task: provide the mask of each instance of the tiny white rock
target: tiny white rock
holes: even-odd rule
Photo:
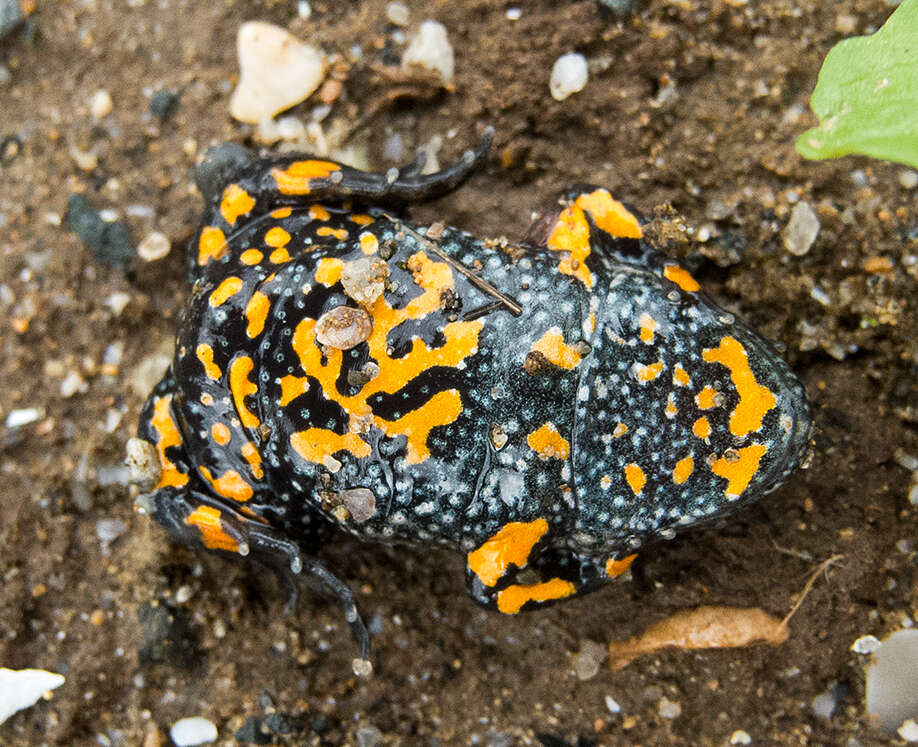
[[[218,736],[217,728],[211,721],[202,717],[186,717],[175,722],[170,729],[170,737],[177,747],[190,747],[214,742]]]
[[[43,416],[43,411],[38,408],[23,408],[21,409],[15,409],[9,412],[5,422],[5,426],[10,429],[20,427],[36,421]]]
[[[410,21],[410,10],[404,3],[398,2],[391,2],[387,5],[386,12],[387,20],[394,25],[403,27],[408,25]]]
[[[62,675],[38,669],[14,670],[0,667],[0,724],[4,723],[8,718],[17,712],[33,705],[46,693],[58,687],[64,683],[65,679]]]
[[[315,91],[324,78],[327,70],[327,59],[321,51],[302,42],[285,29],[263,21],[249,21],[240,26],[237,38],[237,51],[240,67],[240,81],[230,100],[230,113],[237,120],[251,124],[257,124],[303,101]]]
[[[872,635],[866,635],[860,637],[854,641],[850,648],[851,651],[863,655],[869,655],[879,649],[882,644],[879,639]]]
[[[561,101],[584,88],[588,79],[588,66],[585,57],[578,53],[567,53],[556,60],[552,69],[549,84],[551,95],[556,101]]]
[[[403,56],[403,66],[415,64],[439,73],[444,85],[452,85],[454,73],[454,54],[453,49],[449,41],[446,28],[438,22],[429,20],[422,22],[417,32],[412,38]]]
[[[731,734],[730,741],[730,745],[746,745],[751,744],[752,740],[749,734],[743,730],[736,730]]]
[[[90,110],[92,115],[96,120],[100,120],[112,112],[113,104],[111,96],[107,90],[101,89],[94,93],[90,102]]]
[[[918,742],[918,723],[913,719],[907,719],[902,724],[897,731],[898,735],[907,742],[911,743]]]
[[[171,243],[168,237],[160,231],[152,231],[141,241],[137,248],[137,253],[144,261],[149,262],[159,260],[167,256],[171,250]]]
[[[802,256],[808,253],[820,230],[820,222],[815,212],[806,201],[796,203],[791,213],[791,217],[782,234],[784,244],[789,252],[797,256]]]

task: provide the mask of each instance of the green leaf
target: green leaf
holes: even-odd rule
[[[820,125],[805,132],[796,140],[796,150],[806,158],[819,159],[840,157],[854,152],[918,167],[918,0],[905,0],[876,34],[843,40],[830,51],[823,65],[811,101],[811,107],[820,120]]]

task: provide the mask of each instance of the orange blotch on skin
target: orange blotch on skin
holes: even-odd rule
[[[689,375],[681,365],[677,364],[675,367],[673,375],[673,384],[677,386],[688,386],[691,382]]]
[[[760,461],[767,449],[766,445],[754,444],[737,450],[738,458],[728,459],[725,455],[716,461],[711,467],[714,474],[727,479],[728,483],[724,491],[727,498],[734,499],[739,497],[757,472]]]
[[[267,231],[264,237],[264,242],[269,246],[275,248],[283,247],[290,241],[291,237],[289,233],[284,229],[278,226],[275,226]]]
[[[635,374],[638,381],[642,383],[646,383],[652,381],[658,377],[663,370],[665,365],[662,360],[652,364],[635,364]]]
[[[316,235],[321,236],[331,236],[341,241],[347,239],[349,234],[347,230],[342,228],[338,228],[336,229],[329,226],[321,226],[316,231]]]
[[[711,427],[707,417],[703,416],[698,418],[693,425],[692,431],[695,436],[702,440],[706,440],[711,434]]]
[[[235,276],[231,276],[224,279],[216,289],[209,295],[209,303],[211,307],[217,307],[221,305],[241,290],[244,284],[241,278]]]
[[[171,413],[170,405],[172,396],[158,397],[154,404],[154,410],[151,424],[158,437],[155,445],[162,470],[160,478],[153,490],[165,487],[182,487],[188,483],[188,475],[180,471],[174,463],[167,457],[165,452],[167,448],[181,446],[182,442],[180,433]]]
[[[223,528],[220,516],[220,511],[212,507],[202,505],[197,508],[184,519],[184,524],[195,527],[200,531],[202,544],[208,549],[215,550],[222,550],[232,552],[238,552],[239,547],[238,542],[227,534]]]
[[[694,469],[694,461],[692,456],[688,456],[678,461],[673,471],[673,482],[677,484],[681,484],[685,483],[691,475]]]
[[[256,480],[260,480],[264,477],[264,472],[261,465],[262,459],[260,454],[255,446],[251,441],[247,441],[241,448],[241,453],[248,463],[253,476]]]
[[[557,367],[572,370],[581,362],[582,357],[580,352],[576,348],[565,343],[560,328],[556,326],[546,331],[531,347],[531,351],[542,353],[548,361]]]
[[[498,610],[505,614],[517,614],[527,602],[544,602],[568,597],[574,594],[577,589],[572,582],[558,578],[554,578],[549,581],[526,585],[512,585],[498,592],[497,604]]]
[[[667,403],[664,412],[666,417],[670,419],[674,418],[678,412],[675,395],[672,391],[667,395]]]
[[[733,338],[728,336],[721,339],[720,346],[716,348],[703,350],[704,361],[720,363],[728,368],[734,386],[739,396],[739,401],[731,414],[729,426],[732,434],[738,438],[761,429],[763,416],[776,405],[776,399],[772,392],[758,383],[749,365],[747,353],[741,344]]]
[[[276,209],[270,213],[271,217],[278,219],[282,219],[288,217],[292,214],[292,208],[288,206]]]
[[[244,400],[245,396],[256,394],[259,388],[249,380],[249,375],[255,365],[249,356],[240,356],[233,361],[230,366],[230,388],[236,410],[244,428],[257,428],[260,424],[259,418],[247,408]]]
[[[339,166],[332,162],[317,160],[305,160],[291,163],[286,169],[273,168],[270,173],[275,180],[279,193],[286,195],[309,195],[311,188],[312,179],[328,178],[332,172],[341,170]]]
[[[632,463],[625,466],[625,478],[634,495],[639,495],[646,483],[646,477],[644,471],[636,464]]]
[[[247,322],[246,334],[250,339],[256,337],[263,331],[270,308],[270,301],[267,296],[259,291],[255,291],[247,304],[245,311]]]
[[[559,260],[559,272],[575,277],[583,283],[586,288],[591,289],[593,285],[593,278],[585,262],[591,251],[589,240],[589,226],[582,209],[574,205],[566,208],[562,211],[547,241],[548,248],[554,251],[563,252],[569,255]]]
[[[642,238],[642,230],[637,218],[620,202],[612,198],[610,193],[605,189],[600,188],[590,193],[580,195],[574,204],[589,213],[597,227],[614,237],[621,238]]]
[[[626,424],[619,422],[616,426],[612,433],[613,437],[619,438],[625,435],[628,431],[628,427]]]
[[[269,256],[269,260],[274,264],[280,264],[288,262],[292,259],[286,247],[279,247],[281,248],[274,249]]]
[[[610,475],[604,474],[600,479],[600,487],[604,490],[608,490],[612,484],[612,480]]]
[[[698,408],[704,410],[715,408],[715,397],[717,394],[717,390],[710,386],[705,386],[695,397],[695,402]]]
[[[506,524],[496,533],[484,542],[475,550],[468,553],[467,562],[470,569],[475,573],[485,586],[492,587],[504,575],[511,564],[521,568],[525,565],[534,546],[548,532],[548,523],[543,517],[530,522],[513,522]]]
[[[395,432],[407,436],[407,451],[405,464],[417,464],[427,459],[430,453],[426,443],[432,428],[452,423],[462,413],[462,402],[458,390],[447,390],[438,393],[429,399],[423,407],[413,410],[395,421],[384,421],[380,418],[376,419],[385,424]]]
[[[216,365],[213,358],[214,354],[213,348],[208,343],[200,343],[196,349],[196,356],[203,365],[205,373],[210,379],[217,381],[222,377],[222,372],[218,365]]]
[[[364,254],[370,255],[375,253],[378,251],[379,243],[377,237],[373,234],[369,232],[365,232],[360,235],[359,240],[361,249]]]
[[[567,459],[570,452],[569,442],[559,433],[556,426],[552,422],[547,422],[527,436],[527,443],[532,450],[536,452],[541,460],[556,459]]]
[[[368,456],[371,452],[370,446],[355,433],[338,434],[326,429],[316,428],[311,428],[306,430],[291,434],[290,442],[295,451],[305,460],[313,463],[322,464],[326,458],[333,456],[336,452],[345,450],[359,458]]]
[[[211,435],[214,441],[221,446],[225,446],[231,439],[231,432],[228,426],[223,423],[217,422],[211,428]]]
[[[221,229],[211,226],[205,226],[200,233],[198,247],[198,264],[202,266],[207,264],[212,260],[220,259],[226,253],[227,247],[227,241],[224,233]]]
[[[251,486],[236,470],[227,470],[218,478],[214,479],[208,468],[202,466],[198,470],[211,485],[216,493],[221,496],[241,503],[247,501],[253,496],[254,492]]]
[[[667,264],[663,271],[663,276],[687,292],[695,292],[699,291],[701,287],[691,274],[680,266],[675,264]]]
[[[317,282],[329,287],[340,281],[343,270],[343,263],[340,259],[327,257],[319,260],[315,273],[315,278]]]
[[[630,568],[637,556],[636,553],[621,559],[616,560],[611,557],[607,559],[605,566],[606,575],[610,578],[616,578]]]
[[[220,213],[229,225],[233,226],[238,218],[249,213],[255,205],[255,200],[242,188],[238,185],[234,183],[229,185],[224,189],[220,206]]]
[[[322,221],[328,221],[331,216],[329,211],[323,206],[316,204],[310,206],[309,211],[309,216],[311,220]]]
[[[654,340],[654,335],[659,326],[658,322],[648,314],[644,313],[640,317],[639,321],[640,327],[640,340],[647,344],[652,344]]]
[[[368,225],[374,221],[373,217],[367,214],[351,214],[349,218],[352,222],[360,226],[364,226]]]
[[[281,378],[281,393],[280,406],[284,407],[300,395],[306,393],[309,389],[309,382],[308,377],[299,377],[292,375],[287,375]]]
[[[240,261],[247,266],[255,266],[263,260],[263,254],[260,250],[254,249],[248,249],[240,255]]]

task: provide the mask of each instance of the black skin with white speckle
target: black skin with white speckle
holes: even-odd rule
[[[627,568],[636,549],[690,525],[720,517],[778,488],[803,458],[809,440],[810,410],[802,386],[769,343],[711,302],[685,270],[646,242],[640,217],[597,186],[575,185],[538,218],[523,245],[486,242],[455,228],[410,225],[393,210],[452,190],[486,159],[491,131],[478,148],[444,171],[421,176],[422,162],[375,175],[304,155],[253,161],[216,195],[188,252],[193,291],[181,320],[173,365],[143,409],[138,435],[156,448],[163,475],[139,503],[178,540],[215,551],[247,556],[340,601],[364,659],[369,656],[369,639],[350,590],[314,557],[333,524],[364,540],[452,548],[467,554],[467,589],[477,603],[511,614],[599,588]]]

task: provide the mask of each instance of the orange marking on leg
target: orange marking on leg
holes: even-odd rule
[[[234,183],[229,185],[224,189],[220,206],[220,213],[229,225],[234,226],[238,218],[249,213],[255,205],[255,200],[242,188]]]
[[[311,184],[312,179],[328,178],[332,172],[341,170],[339,166],[332,162],[316,160],[295,161],[283,170],[277,168],[271,169],[271,174],[277,185],[277,189],[281,194],[298,196],[310,194]]]
[[[245,310],[245,314],[247,321],[247,335],[250,339],[256,337],[263,331],[270,308],[270,301],[267,296],[259,291],[255,291],[249,301]]]
[[[718,393],[712,386],[705,386],[695,397],[695,402],[698,408],[702,410],[711,409],[715,407],[715,398]]]
[[[279,247],[281,248],[274,249],[269,256],[270,261],[275,264],[282,264],[291,261],[292,259],[287,248],[285,247]]]
[[[240,256],[240,260],[244,265],[253,266],[259,264],[263,259],[263,253],[256,249],[246,249]]]
[[[217,381],[222,377],[222,372],[218,365],[215,364],[213,359],[214,353],[213,348],[208,343],[200,343],[196,349],[196,356],[204,366],[205,374],[211,379]]]
[[[658,377],[663,370],[665,365],[662,360],[652,364],[646,364],[634,363],[634,369],[635,375],[638,381],[642,383],[646,383],[652,381]]]
[[[325,237],[326,236],[331,236],[341,241],[342,241],[348,238],[349,234],[347,230],[342,228],[333,228],[329,226],[321,226],[316,231],[316,235]]]
[[[198,470],[210,484],[218,495],[240,502],[248,501],[254,494],[253,488],[236,470],[228,470],[215,480],[208,468],[201,466]]]
[[[701,288],[697,281],[684,269],[680,266],[675,264],[667,264],[663,271],[663,276],[687,292],[697,292]]]
[[[589,226],[582,209],[574,205],[566,208],[562,211],[549,237],[546,245],[549,249],[568,254],[559,261],[559,272],[575,277],[583,283],[586,288],[591,289],[594,281],[585,261],[591,253],[589,241]]]
[[[311,220],[322,221],[328,221],[331,216],[328,210],[324,207],[317,204],[312,204],[309,209],[309,216]]]
[[[209,295],[209,305],[215,308],[221,305],[241,290],[244,284],[241,278],[235,276],[231,276],[224,279],[216,289]]]
[[[234,552],[238,552],[239,547],[238,542],[228,535],[222,527],[221,514],[219,510],[209,506],[200,505],[184,519],[184,524],[196,527],[201,535],[201,542],[207,549]]]
[[[264,243],[271,247],[276,248],[285,246],[291,239],[290,234],[284,229],[278,226],[275,226],[267,231],[264,237]]]
[[[280,406],[284,407],[300,395],[306,393],[309,389],[309,382],[308,377],[299,377],[292,375],[287,375],[281,378],[281,393]]]
[[[626,480],[634,495],[639,495],[646,483],[646,477],[644,472],[641,467],[636,464],[632,463],[627,465],[624,470]]]
[[[531,347],[531,351],[542,353],[549,362],[558,367],[571,370],[581,362],[582,356],[578,349],[565,343],[560,327],[555,326],[546,331]]]
[[[737,450],[729,450],[711,466],[712,471],[719,476],[727,479],[728,483],[725,489],[725,496],[730,499],[737,499],[746,488],[756,473],[761,459],[766,452],[767,446],[760,444],[754,444]]]
[[[635,553],[619,560],[616,560],[611,557],[607,559],[605,566],[606,575],[610,578],[614,578],[622,574],[630,568],[637,556]]]
[[[317,282],[329,287],[340,281],[343,270],[343,264],[342,260],[335,258],[321,258],[318,263],[315,272],[315,278]]]
[[[739,396],[739,400],[730,417],[730,431],[738,438],[761,429],[763,416],[776,405],[776,399],[772,392],[758,383],[749,365],[747,352],[739,342],[730,336],[721,339],[719,348],[703,350],[703,359],[708,362],[716,362],[728,367],[733,384]]]
[[[198,247],[198,265],[203,266],[214,260],[222,258],[225,254],[227,250],[227,243],[225,235],[221,229],[211,226],[205,226],[200,233]]]
[[[248,377],[254,366],[252,359],[248,356],[243,355],[235,359],[230,366],[230,388],[236,410],[244,428],[257,428],[260,424],[260,419],[247,408],[244,400],[245,396],[256,394],[258,390],[256,385],[250,381]]]
[[[357,213],[349,215],[349,220],[356,224],[360,226],[365,226],[375,221],[373,217],[367,214],[358,214]]]
[[[253,476],[256,480],[261,480],[264,475],[264,471],[262,467],[262,459],[260,454],[255,446],[251,441],[247,441],[241,448],[241,453],[248,463]]]
[[[688,374],[680,364],[677,364],[674,369],[673,378],[673,384],[676,386],[687,386],[692,382]]]
[[[536,452],[541,460],[556,459],[567,459],[570,452],[569,442],[561,435],[554,424],[547,422],[527,436],[527,443],[532,450]]]
[[[527,585],[512,585],[500,591],[497,598],[497,606],[499,611],[505,614],[517,614],[527,602],[544,602],[569,597],[577,591],[573,583],[559,578],[554,578],[548,581]]]
[[[640,317],[639,321],[640,327],[640,340],[647,344],[653,344],[655,332],[660,327],[657,321],[647,313],[643,313]]]
[[[270,214],[270,216],[276,219],[282,219],[288,217],[292,214],[292,208],[288,206],[289,207],[284,207],[273,210]]]
[[[581,194],[577,199],[575,204],[582,209],[589,213],[597,227],[614,237],[621,238],[642,238],[642,230],[637,218],[620,202],[612,198],[610,193],[605,189],[600,188],[590,193]]]
[[[378,238],[373,234],[369,232],[360,233],[359,240],[361,249],[364,254],[371,255],[377,252],[379,245]]]
[[[227,445],[231,439],[231,432],[228,426],[223,423],[219,422],[212,425],[211,430],[211,435],[213,439],[218,445],[223,446]]]
[[[318,428],[311,428],[306,430],[291,434],[290,442],[295,451],[304,459],[312,463],[323,464],[326,458],[333,456],[336,452],[344,450],[359,458],[369,456],[371,449],[369,445],[355,433],[338,434],[326,429]]]
[[[511,522],[506,524],[496,533],[486,540],[475,550],[468,553],[467,562],[470,569],[475,573],[485,586],[492,587],[504,575],[511,564],[522,568],[527,562],[533,548],[548,531],[548,523],[543,517],[530,522]]]
[[[698,418],[693,425],[692,431],[695,436],[702,440],[707,440],[711,433],[711,427],[707,417],[703,416]]]
[[[182,442],[180,433],[171,413],[171,406],[172,395],[158,397],[154,403],[154,410],[151,424],[158,437],[155,445],[162,470],[160,478],[153,490],[165,487],[182,487],[188,483],[188,475],[182,472],[178,468],[166,455],[166,448],[181,446]]]

